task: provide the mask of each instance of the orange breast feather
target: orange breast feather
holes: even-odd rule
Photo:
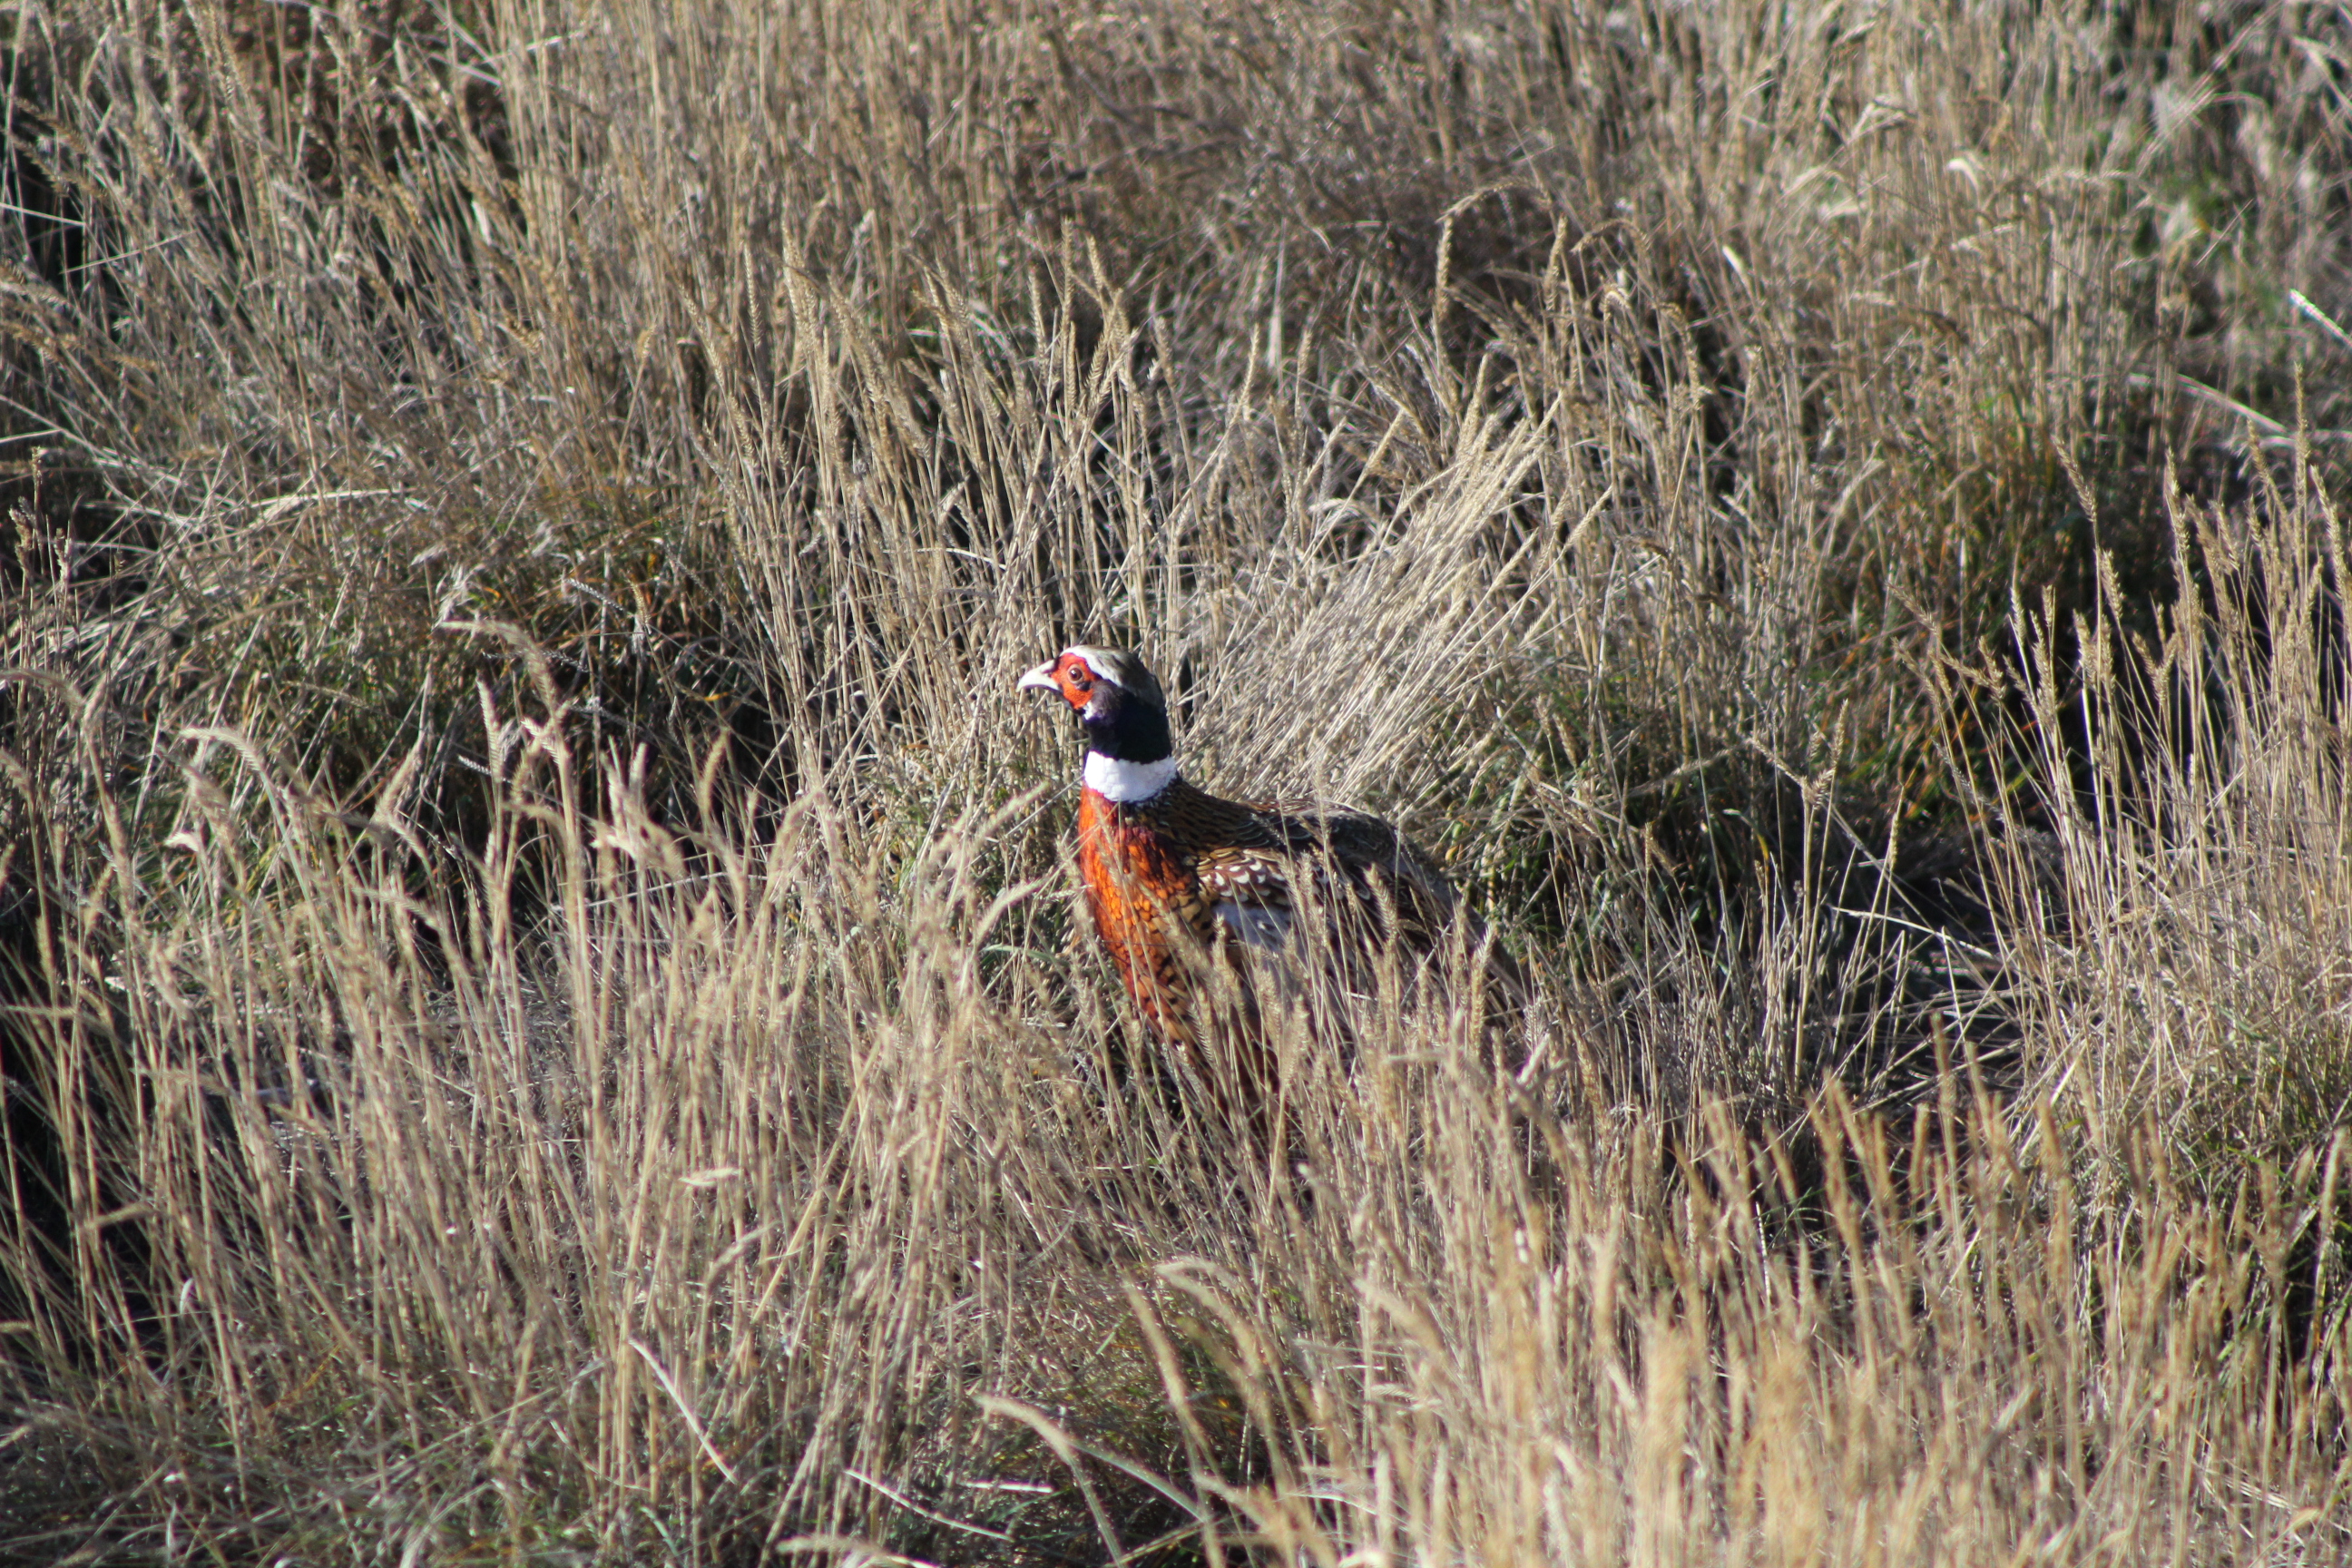
[[[1194,868],[1150,820],[1088,790],[1082,794],[1078,825],[1080,870],[1088,907],[1098,932],[1138,1009],[1163,1039],[1187,1041],[1193,1036],[1188,962],[1199,957],[1182,949],[1208,945],[1207,909]]]

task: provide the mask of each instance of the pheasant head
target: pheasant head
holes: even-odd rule
[[[1086,741],[1085,784],[1111,801],[1129,804],[1154,798],[1175,778],[1177,767],[1164,699],[1159,683],[1137,655],[1128,650],[1074,645],[1021,677],[1018,688],[1046,691],[1060,697],[1076,714]]]

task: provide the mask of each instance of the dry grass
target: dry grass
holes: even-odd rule
[[[0,854],[9,1189],[0,1210],[0,1545],[28,1562],[850,1561],[2299,1562],[2350,1556],[2352,786],[2347,770],[2352,73],[2340,12],[1960,8],[1190,8],[127,5],[12,12],[2,326],[9,484]],[[1364,799],[1436,847],[1539,976],[1541,1003],[1498,1043],[1431,992],[1360,1016],[1352,1054],[1281,1037],[1296,1142],[1269,1169],[1142,1050],[1066,897],[1067,739],[1011,694],[1015,673],[1078,635],[1147,649],[1203,783]]]

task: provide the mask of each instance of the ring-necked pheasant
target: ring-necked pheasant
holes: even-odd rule
[[[1076,645],[1022,676],[1018,687],[1055,693],[1076,712],[1086,742],[1078,828],[1079,867],[1093,921],[1139,1014],[1164,1041],[1196,1046],[1216,963],[1248,948],[1286,954],[1328,983],[1360,992],[1387,955],[1411,967],[1454,937],[1484,970],[1489,996],[1517,1000],[1526,994],[1517,966],[1460,906],[1448,879],[1390,825],[1362,813],[1224,800],[1193,786],[1179,772],[1164,698],[1156,679],[1133,652]],[[1228,965],[1246,1015],[1256,1016],[1246,965]]]

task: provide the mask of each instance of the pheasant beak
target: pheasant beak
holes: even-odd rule
[[[1023,675],[1016,683],[1016,689],[1037,689],[1061,695],[1061,689],[1054,673],[1058,658],[1048,660]]]

